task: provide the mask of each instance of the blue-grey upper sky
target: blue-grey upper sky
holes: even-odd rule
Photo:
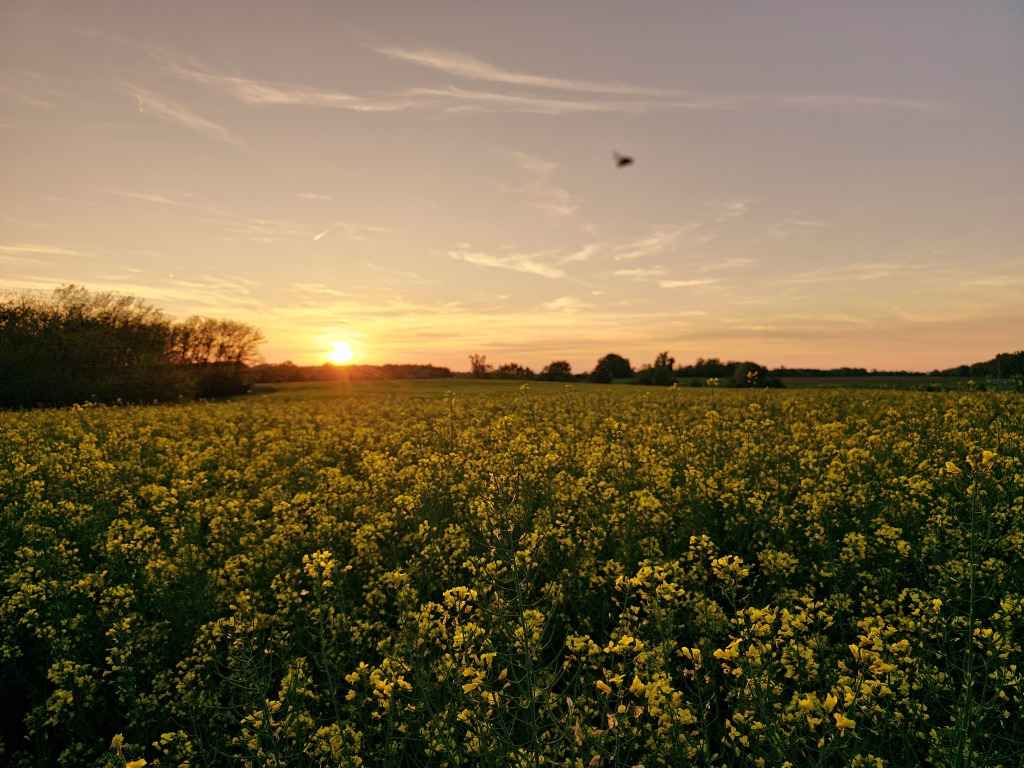
[[[1024,3],[931,0],[672,2],[182,2],[2,0],[0,15],[0,287],[49,289],[66,282],[138,295],[178,318],[198,313],[248,321],[265,331],[267,359],[319,364],[334,341],[350,341],[363,362],[429,362],[465,371],[470,353],[538,368],[560,358],[585,371],[610,351],[641,365],[666,349],[682,363],[709,356],[791,366],[940,369],[1024,346]],[[615,151],[634,157],[632,166],[615,167]]]

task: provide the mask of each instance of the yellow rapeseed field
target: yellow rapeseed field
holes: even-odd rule
[[[1024,760],[1024,399],[1019,394],[826,390],[778,391],[542,385],[481,388],[451,383],[452,393],[414,384],[326,390],[299,398],[280,392],[220,403],[0,413],[0,665],[5,712],[0,718],[0,763],[13,766],[730,766],[1020,766]]]

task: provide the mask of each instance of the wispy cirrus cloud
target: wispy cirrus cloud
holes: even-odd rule
[[[311,237],[316,242],[332,234],[337,234],[348,240],[368,243],[375,242],[373,235],[396,234],[395,230],[377,226],[341,220],[336,220],[323,229],[312,234],[308,225],[294,221],[268,218],[238,216],[191,193],[158,193],[121,189],[98,189],[104,194],[128,198],[158,205],[189,209],[208,214],[208,219],[218,222],[223,228],[225,236],[229,238],[242,238],[257,242],[271,242],[284,238],[305,239]]]
[[[23,244],[0,245],[0,255],[13,256],[74,256],[89,255],[84,252],[77,250],[48,244],[28,243],[21,243]]]
[[[826,227],[828,226],[828,222],[822,221],[798,218],[789,218],[773,224],[767,227],[767,232],[769,236],[777,239],[782,239],[793,236],[799,239],[804,239],[809,231]]]
[[[367,269],[377,273],[383,277],[376,285],[401,285],[405,286],[416,285],[435,285],[439,283],[438,279],[424,276],[417,271],[408,269],[397,269],[386,267],[370,261],[365,261],[361,264]]]
[[[615,82],[601,82],[529,73],[502,68],[470,55],[454,51],[425,48],[414,49],[388,45],[370,45],[371,49],[382,55],[466,80],[600,97],[596,99],[549,99],[526,95],[475,91],[453,88],[430,91],[433,95],[474,103],[477,109],[501,105],[507,108],[551,113],[612,110],[634,112],[680,109],[697,110],[727,110],[772,107],[811,111],[857,111],[887,109],[936,112],[943,110],[942,106],[918,100],[898,99],[855,94],[754,94],[718,93],[648,87]]]
[[[551,115],[605,112],[643,113],[671,107],[682,108],[724,108],[719,99],[713,103],[676,101],[670,104],[663,101],[614,98],[583,99],[570,96],[559,98],[534,94],[463,88],[454,85],[400,88],[374,93],[364,93],[314,87],[300,84],[255,79],[212,72],[204,68],[172,64],[169,69],[179,78],[214,89],[240,102],[256,106],[284,106],[335,109],[371,113],[430,110],[452,113],[465,112],[515,112]]]
[[[719,281],[714,278],[703,278],[699,279],[679,280],[663,280],[658,283],[660,287],[669,289],[673,288],[690,287],[695,287],[717,283]]]
[[[567,313],[579,312],[592,306],[576,297],[570,296],[562,296],[541,305],[542,309],[552,312]]]
[[[685,227],[660,227],[650,234],[630,242],[617,245],[613,249],[613,259],[617,261],[630,260],[662,254],[676,246],[685,232],[694,228],[691,226]]]
[[[219,317],[229,312],[239,320],[257,323],[267,314],[268,307],[259,294],[259,282],[241,275],[221,274],[196,275],[192,280],[173,279],[158,285],[118,285],[117,290],[125,290],[157,302],[170,313],[179,316],[195,314],[208,314]]]
[[[53,100],[47,100],[40,97],[39,90],[30,86],[14,87],[0,83],[0,100],[16,102],[28,106],[41,109],[54,109],[56,105]]]
[[[895,260],[886,262],[861,262],[839,265],[829,264],[813,270],[806,270],[777,278],[773,282],[784,285],[802,285],[822,283],[846,283],[852,281],[864,281],[909,274],[927,269],[929,265],[920,263],[900,262]]]
[[[172,316],[185,317],[194,314],[208,314],[212,316],[223,316],[227,313],[244,322],[258,323],[267,313],[267,307],[255,292],[258,282],[241,275],[198,275],[192,280],[168,280],[158,283],[140,279],[145,271],[125,269],[118,273],[95,274],[73,281],[87,289],[97,291],[109,291],[136,296],[154,304]],[[42,276],[14,281],[7,287],[46,291],[52,290],[56,281],[51,277]]]
[[[552,217],[561,218],[570,216],[576,212],[580,206],[580,201],[568,191],[552,182],[551,177],[559,165],[527,153],[513,151],[504,152],[518,168],[526,174],[527,178],[525,182],[515,185],[500,184],[499,188],[504,192],[522,196],[526,199],[529,206],[535,208]]]
[[[244,142],[225,127],[196,113],[186,106],[169,98],[130,84],[124,84],[122,88],[136,98],[139,112],[153,115],[160,119],[186,127],[208,137],[240,147],[244,146]]]
[[[870,110],[938,111],[943,107],[925,102],[858,95],[830,94],[747,94],[708,92],[566,78],[503,68],[464,53],[429,49],[413,49],[390,45],[370,45],[369,49],[383,56],[485,87],[467,87],[449,82],[431,86],[401,86],[366,92],[357,88],[347,89],[325,88],[219,72],[203,63],[164,51],[150,51],[174,77],[210,88],[241,102],[258,106],[287,106],[338,109],[360,112],[395,112],[411,110],[429,110],[452,113],[465,112],[511,112],[553,115],[592,113],[648,114],[659,112],[691,110],[743,110],[773,108],[805,111],[852,112]],[[171,103],[165,107],[169,119],[183,119]]]
[[[567,95],[560,98],[526,93],[489,90],[469,89],[451,85],[443,87],[411,89],[410,94],[429,98],[432,103],[449,112],[515,112],[551,115],[595,113],[638,114],[675,110],[714,110],[735,109],[741,106],[732,100],[715,97],[706,99],[662,98],[635,98],[611,97],[600,94]]]
[[[73,248],[43,243],[17,243],[15,244],[0,245],[0,266],[15,267],[27,267],[40,268],[44,271],[57,267],[62,268],[71,263],[77,264],[95,257],[94,253]]]
[[[652,88],[640,87],[617,83],[600,83],[591,81],[566,79],[505,70],[471,56],[455,52],[424,49],[412,50],[391,46],[377,46],[372,49],[383,55],[440,71],[467,79],[496,83],[583,92],[653,96],[664,96],[679,95],[675,92]]]
[[[60,104],[68,100],[68,94],[56,88],[49,79],[25,72],[15,71],[0,71],[0,112],[4,113],[0,118],[0,130],[23,131],[31,130],[40,112],[52,112],[58,109]]]
[[[386,112],[428,106],[432,100],[425,94],[395,94],[363,95],[296,84],[268,81],[218,73],[196,64],[187,65],[170,58],[166,63],[170,72],[183,80],[213,88],[239,101],[253,105],[317,107],[365,112]]]
[[[585,262],[590,260],[602,252],[604,248],[600,243],[591,243],[579,248],[571,251],[563,255],[561,259],[561,263]]]
[[[559,279],[567,276],[564,270],[556,266],[546,263],[538,258],[539,254],[528,254],[514,253],[506,255],[466,250],[449,250],[447,254],[450,258],[479,266],[483,266],[537,275],[552,279]]]
[[[123,197],[156,204],[197,210],[221,216],[228,216],[227,212],[212,204],[199,198],[192,193],[178,194],[165,194],[131,190],[106,188],[99,188],[95,190],[108,195]]]
[[[465,304],[457,301],[433,302],[426,303],[408,300],[393,292],[368,296],[366,292],[354,290],[341,290],[324,283],[299,283],[290,287],[298,297],[297,301],[271,310],[276,317],[285,318],[297,325],[309,324],[321,328],[344,316],[348,320],[359,319],[361,327],[370,330],[377,325],[390,327],[394,322],[409,321],[423,330],[422,319],[434,315],[445,317],[465,314]]]
[[[373,236],[385,234],[394,234],[396,230],[344,221],[336,221],[325,228],[311,235],[311,230],[307,224],[296,221],[270,218],[232,216],[223,222],[224,231],[228,237],[238,237],[255,242],[269,243],[284,239],[302,240],[311,237],[313,241],[320,241],[331,236],[339,236],[349,241],[365,243],[374,243],[379,241]]]
[[[306,225],[292,221],[254,217],[235,217],[224,222],[223,226],[226,239],[241,239],[261,243],[269,243],[284,239],[298,239],[307,237],[309,229]]]
[[[284,239],[305,240],[309,238],[319,240],[336,231],[347,239],[371,243],[370,234],[392,232],[383,228],[337,220],[318,233],[310,230],[309,224],[294,221],[261,217],[239,216],[191,193],[160,193],[123,189],[98,189],[101,193],[157,205],[191,210],[201,213],[200,220],[212,223],[220,229],[224,240],[245,240],[256,243],[271,243]]]
[[[253,78],[221,72],[197,59],[174,50],[92,30],[80,30],[80,34],[95,37],[135,49],[160,65],[163,72],[181,81],[202,86],[228,96],[239,102],[255,105],[307,106],[362,111],[394,111],[427,105],[422,97],[398,96],[394,94],[363,95],[299,84]],[[226,129],[195,115],[189,116],[189,109],[168,99],[151,94],[147,90],[126,82],[122,87],[138,99],[143,112],[149,105],[159,109],[161,100],[167,118],[188,124],[190,120],[215,135]]]
[[[998,289],[1010,289],[1024,285],[1024,277],[1019,274],[998,274],[966,280],[961,284],[965,286]]]
[[[936,113],[947,110],[944,105],[920,100],[879,97],[851,94],[767,94],[751,98],[752,102],[804,111],[855,112],[886,110],[894,110]]]
[[[739,269],[747,267],[755,263],[755,259],[747,257],[730,257],[723,259],[708,260],[692,266],[693,270],[700,273],[706,273],[724,270]]]
[[[622,277],[637,280],[646,280],[650,278],[661,277],[666,276],[666,270],[662,267],[652,267],[650,268],[620,269],[612,272],[611,274],[616,277]]]
[[[711,213],[716,223],[725,223],[744,216],[750,212],[751,206],[757,200],[750,198],[736,197],[722,194],[712,199],[705,204]]]
[[[338,219],[312,237],[313,241],[320,241],[329,235],[336,234],[347,240],[358,242],[369,243],[376,242],[371,235],[396,234],[396,230],[371,225],[359,224]]]
[[[36,221],[26,220],[11,216],[5,216],[3,220],[6,222],[19,226],[27,227],[35,229],[43,229],[48,228],[48,225]]]

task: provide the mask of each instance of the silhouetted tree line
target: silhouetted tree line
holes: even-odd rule
[[[470,376],[479,379],[511,379],[553,381],[572,381],[582,377],[572,374],[571,365],[568,361],[560,360],[551,362],[538,373],[526,366],[513,362],[496,367],[488,363],[485,355],[473,354],[469,356],[470,362]]]
[[[577,378],[572,372],[570,363],[564,360],[554,361],[547,365],[538,374],[528,367],[514,362],[504,364],[496,368],[488,362],[485,355],[473,354],[469,356],[470,362],[470,375],[474,378],[513,379],[555,381],[571,381]]]
[[[666,351],[658,354],[652,363],[646,363],[635,369],[627,358],[612,352],[600,358],[591,372],[574,373],[569,362],[562,360],[552,361],[538,372],[514,361],[495,366],[482,354],[469,354],[470,371],[461,373],[430,365],[346,365],[298,366],[289,361],[281,364],[255,366],[253,372],[258,382],[317,381],[347,379],[421,379],[462,377],[467,376],[479,379],[611,383],[629,383],[641,385],[660,386],[781,387],[787,378],[869,378],[876,376],[926,377],[930,374],[899,371],[880,371],[854,367],[827,369],[793,368],[782,367],[771,369],[752,361],[723,361],[718,358],[698,358],[693,364],[677,366],[675,359]],[[937,376],[972,375],[978,379],[991,369],[1001,371],[1003,377],[1019,376],[1024,363],[1024,352],[998,356],[993,361],[931,374]]]
[[[662,386],[670,386],[677,382],[677,373],[675,369],[675,359],[666,351],[658,354],[652,365],[644,365],[636,372],[635,383],[643,385]]]
[[[857,367],[843,367],[831,369],[789,368],[784,366],[773,370],[774,375],[787,378],[800,377],[845,378],[860,377],[877,374],[879,372]],[[901,375],[905,376],[916,375],[924,375],[901,371],[899,372],[888,372],[884,375]]]
[[[261,383],[307,382],[320,381],[438,379],[451,378],[456,375],[448,368],[425,364],[395,364],[373,365],[354,364],[339,366],[328,363],[316,366],[300,366],[290,361],[279,364],[263,364],[252,367],[251,371],[255,381]]]
[[[627,358],[612,352],[601,358],[591,372],[573,373],[568,362],[554,361],[537,373],[529,368],[513,362],[494,367],[483,354],[470,355],[470,375],[476,378],[572,381],[587,381],[597,383],[619,382],[653,386],[706,386],[710,384],[723,387],[782,387],[789,378],[870,379],[874,377],[895,377],[908,378],[947,377],[1016,379],[1024,390],[1024,352],[1002,353],[989,361],[930,373],[903,371],[883,371],[858,367],[843,367],[827,369],[782,367],[771,369],[752,361],[724,361],[719,358],[698,358],[693,364],[677,365],[675,359],[666,351],[658,354],[652,363],[646,363],[635,369]]]
[[[617,379],[632,379],[635,373],[629,360],[615,353],[609,353],[599,360],[590,376],[591,380],[598,383],[611,383]]]
[[[627,358],[612,352],[599,359],[591,372],[573,373],[570,363],[563,360],[552,361],[538,372],[514,361],[493,366],[483,354],[469,354],[470,370],[460,373],[430,364],[344,365],[299,366],[291,362],[258,365],[250,369],[255,381],[263,383],[338,380],[359,380],[432,379],[468,376],[478,379],[612,383],[616,382],[655,386],[707,386],[709,382],[720,387],[781,387],[788,378],[853,378],[881,376],[926,377],[930,374],[901,371],[879,371],[856,367],[822,369],[778,367],[772,370],[752,361],[723,361],[718,358],[698,358],[693,364],[677,366],[669,352],[661,352],[654,360],[635,369]],[[976,377],[995,376],[1010,377],[1021,376],[1024,353],[998,355],[992,362],[959,367],[946,372],[934,371],[931,375]]]
[[[486,356],[477,354],[470,355],[470,375],[475,378],[540,380],[555,381],[587,381],[597,383],[627,382],[640,385],[665,386],[682,383],[705,386],[710,379],[719,386],[756,387],[781,386],[781,381],[763,366],[752,362],[722,362],[716,358],[705,360],[700,357],[694,365],[676,367],[674,358],[667,351],[659,353],[651,364],[644,364],[635,370],[627,358],[612,352],[599,359],[592,372],[574,374],[569,363],[563,360],[551,362],[538,373],[517,363],[509,363],[496,367],[487,362]]]
[[[528,367],[515,363],[506,363],[493,370],[493,377],[499,379],[532,379],[537,377],[534,371]]]
[[[190,394],[201,397],[220,397],[248,392],[254,380],[248,366],[257,359],[258,346],[265,339],[258,329],[236,321],[197,316],[192,316],[185,321],[171,326],[166,353],[169,360],[181,371],[186,373],[186,378],[193,386]]]
[[[1019,381],[1024,381],[1024,351],[1017,351],[1012,353],[1000,353],[988,361],[962,365],[941,372],[942,375],[955,376],[966,378],[972,378],[1015,379]]]
[[[177,324],[162,312],[135,297],[108,292],[93,292],[76,285],[64,285],[47,294],[35,292],[10,293],[0,297],[0,407],[64,406],[84,402],[146,402],[229,395],[248,391],[252,382],[247,370],[264,338],[259,330],[238,322],[195,316]]]

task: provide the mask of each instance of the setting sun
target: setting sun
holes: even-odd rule
[[[327,352],[326,356],[329,361],[334,364],[340,365],[348,363],[352,361],[354,357],[354,352],[351,346],[348,342],[341,341],[331,342],[331,351]]]

